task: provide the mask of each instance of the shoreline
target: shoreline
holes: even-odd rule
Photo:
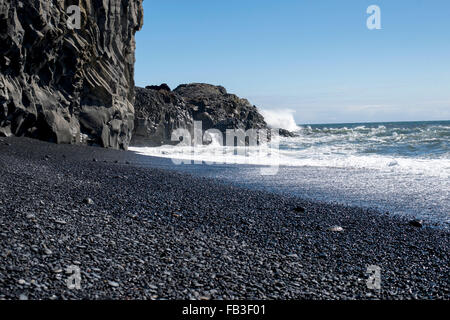
[[[208,178],[167,170],[142,167],[138,161],[141,156],[128,152],[91,147],[53,144],[25,138],[0,138],[0,213],[2,262],[0,276],[0,299],[162,299],[410,299],[450,299],[449,271],[450,233],[427,227],[419,229],[408,225],[407,220],[366,209],[306,200],[295,197],[237,187]],[[81,290],[67,289],[65,268],[78,265],[81,272]],[[381,267],[381,290],[367,289],[367,268],[370,264]],[[342,226],[343,232],[328,231],[334,225]]]
[[[442,229],[449,230],[450,222],[448,218],[448,202],[445,198],[444,191],[448,189],[445,178],[419,175],[408,172],[399,172],[395,174],[385,171],[371,168],[314,166],[308,165],[301,166],[281,164],[275,167],[276,175],[261,176],[261,169],[272,169],[273,167],[250,163],[222,163],[219,159],[218,163],[207,162],[195,163],[195,160],[176,158],[176,163],[167,155],[155,155],[139,148],[131,148],[140,157],[139,163],[144,167],[159,168],[210,178],[223,183],[254,190],[261,190],[283,195],[295,196],[318,203],[331,204],[337,204],[377,211],[403,217],[410,220],[415,219],[424,220],[427,226]],[[376,185],[372,185],[371,181],[376,181]],[[444,198],[439,200],[440,193]],[[402,188],[406,184],[408,188]]]

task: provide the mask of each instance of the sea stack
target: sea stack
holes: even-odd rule
[[[194,121],[201,121],[203,131],[210,129],[216,129],[224,133],[228,130],[239,129],[245,130],[254,129],[268,129],[266,122],[256,107],[247,100],[230,93],[223,87],[204,83],[181,84],[172,91],[166,84],[148,86],[144,88],[136,88],[135,113],[135,130],[131,144],[135,146],[147,146],[151,147],[174,143],[171,139],[171,133],[176,129],[181,128],[192,132]]]

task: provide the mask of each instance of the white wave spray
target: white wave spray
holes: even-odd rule
[[[283,109],[285,110],[259,110],[263,116],[266,122],[270,128],[279,129],[285,129],[291,131],[297,131],[300,129],[296,123],[293,115],[294,111],[290,110]]]

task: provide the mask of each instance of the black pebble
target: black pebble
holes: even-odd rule
[[[420,228],[423,227],[424,222],[423,220],[419,220],[416,219],[409,221],[409,225]]]
[[[294,210],[295,212],[299,212],[304,213],[306,211],[305,208],[298,206],[299,207],[295,207]]]

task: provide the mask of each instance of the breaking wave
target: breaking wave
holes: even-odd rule
[[[290,110],[260,110],[260,112],[263,116],[268,126],[271,128],[285,129],[291,131],[296,131],[301,128],[296,124],[293,114],[294,112]]]
[[[407,173],[445,178],[450,177],[450,121],[437,122],[365,124],[295,126],[299,136],[291,138],[281,138],[270,145],[259,147],[246,147],[232,148],[222,147],[218,142],[207,145],[194,147],[164,146],[153,148],[129,148],[131,150],[141,154],[160,157],[201,161],[209,163],[269,165],[326,167],[368,169],[378,170],[389,173]],[[283,128],[294,129],[292,114],[280,114],[277,121],[272,121],[277,117],[268,117],[274,127],[278,124]]]

